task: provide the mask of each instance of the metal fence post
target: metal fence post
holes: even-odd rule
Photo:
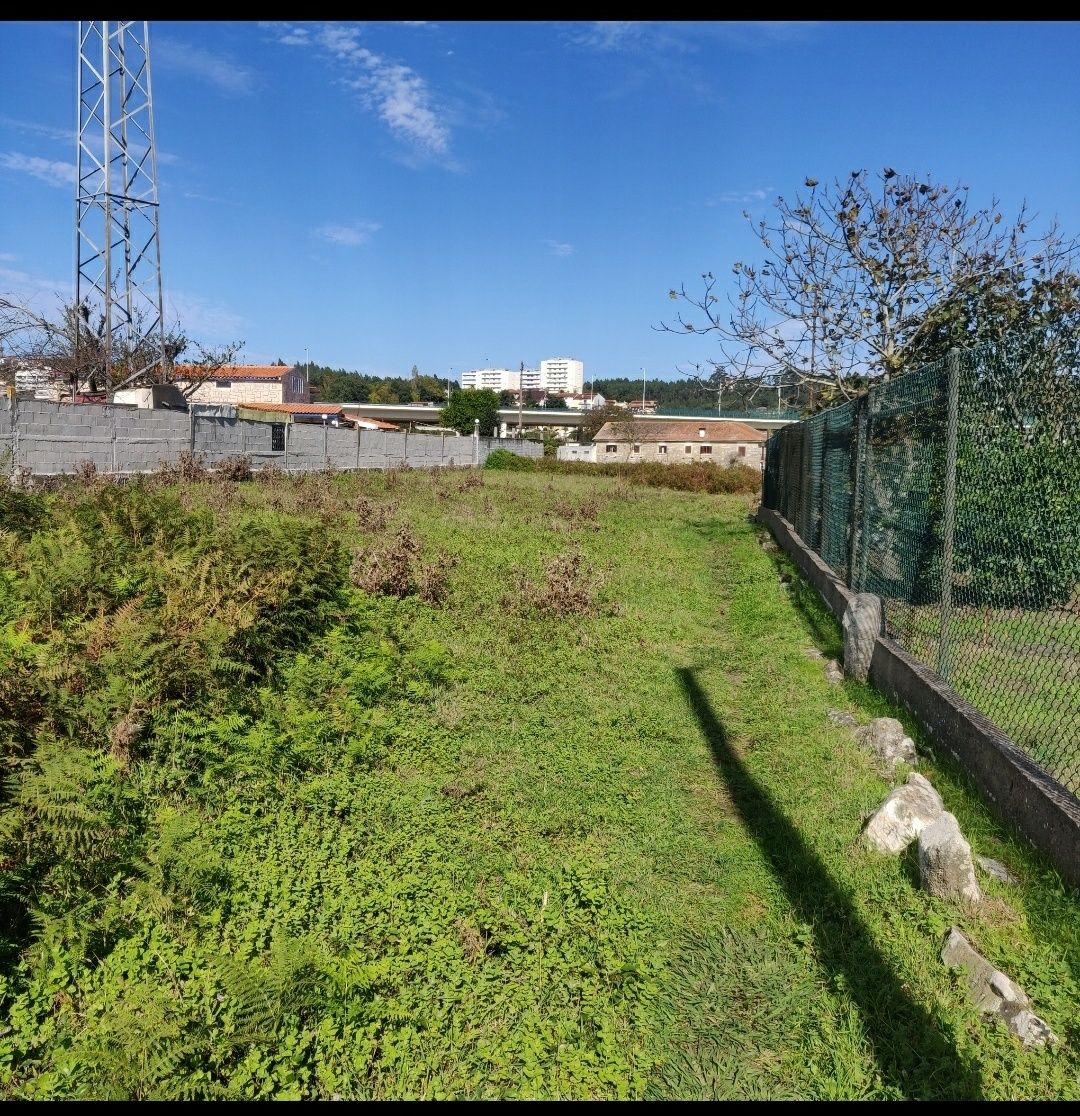
[[[858,571],[858,565],[860,549],[863,543],[864,477],[866,462],[866,449],[869,395],[860,396],[857,402],[855,455],[854,464],[854,487],[851,506],[850,545],[848,569],[848,585],[854,589],[859,589],[861,580]]]
[[[408,425],[406,425],[404,432],[403,451],[402,458],[403,466],[408,464],[407,458],[408,456]]]
[[[193,457],[195,449],[195,438],[196,416],[195,412],[191,408],[189,403],[189,452]]]
[[[284,462],[283,467],[285,472],[288,472],[289,433],[291,428],[291,422],[287,421],[284,425]]]
[[[954,566],[955,510],[960,366],[960,353],[954,348],[947,353],[948,389],[945,472],[944,477],[943,538],[939,635],[937,652],[938,674],[947,681],[951,670],[949,659],[949,630],[952,613],[952,590]]]
[[[327,416],[324,416],[324,423],[323,430],[324,436],[323,440],[324,460],[324,467],[329,467],[328,442],[328,420]]]
[[[356,469],[359,470],[360,466],[361,431],[361,428],[358,421],[355,427],[356,435]]]

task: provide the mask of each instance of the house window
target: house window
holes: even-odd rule
[[[272,451],[284,451],[285,447],[285,424],[281,423],[275,423],[271,425],[271,447]]]
[[[713,447],[710,445],[701,445],[699,448],[699,453],[702,455],[711,455]]]
[[[706,430],[703,426],[698,429],[698,434],[700,438],[704,438],[706,434]]]
[[[738,448],[738,454],[741,458],[746,456],[746,446],[741,444]]]
[[[657,446],[657,453],[661,455],[667,455],[667,447],[664,443]]]
[[[693,446],[688,444],[687,444],[684,451],[686,455],[692,454],[693,450]]]
[[[618,446],[614,444],[606,444],[605,447],[605,452],[610,454],[611,453],[616,453],[618,449]]]
[[[232,384],[231,380],[215,380],[215,387],[220,388],[226,389],[231,388]]]
[[[640,444],[633,444],[632,449],[633,454],[640,454]]]

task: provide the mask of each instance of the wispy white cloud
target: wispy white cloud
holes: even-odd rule
[[[705,43],[720,40],[737,47],[750,48],[803,41],[817,27],[817,21],[595,21],[583,26],[575,25],[567,31],[567,37],[574,45],[598,52],[643,53],[666,49],[682,51],[697,51]]]
[[[774,194],[774,187],[770,186],[763,188],[758,188],[746,191],[727,191],[707,200],[706,205],[711,206],[735,204],[742,205],[748,205],[763,202]]]
[[[55,187],[69,187],[75,184],[76,170],[74,163],[47,159],[18,152],[0,152],[0,167],[9,170],[30,175]]]
[[[228,94],[245,95],[253,92],[256,84],[254,71],[229,56],[215,53],[185,41],[163,38],[155,42],[154,63],[165,69],[181,73],[212,86]]]
[[[593,21],[585,27],[570,32],[570,38],[577,45],[599,51],[616,51],[629,49],[642,41],[649,24],[641,21]]]
[[[201,341],[218,342],[231,342],[237,340],[249,324],[243,317],[218,304],[213,303],[201,295],[185,291],[173,290],[165,293],[165,316],[167,321],[176,321],[187,335]]]
[[[0,266],[0,284],[7,293],[38,293],[45,292],[66,295],[72,289],[72,282],[70,278],[63,280],[38,276],[20,269]],[[0,257],[4,262],[15,262],[17,257],[9,253],[2,253]]]
[[[313,230],[313,235],[328,243],[349,247],[359,247],[368,243],[374,234],[380,230],[382,226],[377,222],[365,220],[355,220],[345,224],[326,224]]]
[[[5,115],[0,115],[0,127],[15,129],[49,139],[58,142],[68,143],[74,145],[76,137],[74,129],[70,128],[60,128],[34,121],[22,120]]]
[[[309,28],[282,21],[258,21],[259,29],[269,32],[273,39],[280,44],[294,46],[310,46],[312,41]]]
[[[450,132],[436,110],[431,92],[425,80],[408,66],[391,61],[361,45],[359,28],[330,25],[322,29],[319,40],[324,49],[340,60],[358,68],[361,72],[350,83],[361,95],[366,107],[375,112],[397,137],[435,155],[444,155],[448,151]]]
[[[73,282],[70,276],[64,279],[46,277],[28,272],[18,267],[12,267],[0,265],[0,289],[6,298],[29,308],[39,316],[54,320],[60,313],[63,306],[71,301],[73,296]],[[13,254],[3,253],[0,257],[5,263],[13,263],[18,260]]]
[[[451,131],[446,112],[440,105],[425,78],[407,65],[365,47],[361,27],[332,23],[322,24],[313,30],[290,23],[261,24],[278,42],[287,45],[316,47],[351,72],[344,84],[359,94],[362,106],[377,115],[396,138],[407,146],[413,155],[449,161]],[[410,21],[416,26],[425,21]]]
[[[542,242],[548,246],[548,254],[557,257],[567,257],[573,254],[576,250],[575,246],[569,243],[561,242],[549,239],[546,239]]]

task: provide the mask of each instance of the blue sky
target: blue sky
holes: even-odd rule
[[[162,253],[168,309],[196,336],[211,342],[243,340],[242,360],[303,359],[383,374],[406,374],[412,365],[442,377],[469,368],[569,355],[585,361],[586,376],[673,375],[712,351],[706,339],[671,336],[653,328],[673,312],[668,289],[754,256],[742,210],[761,215],[777,194],[793,194],[807,174],[822,179],[885,166],[968,184],[975,203],[998,197],[1008,213],[1026,199],[1044,223],[1056,216],[1072,234],[1080,230],[1080,23],[482,23],[218,24],[157,21],[151,27],[157,137],[160,152]],[[44,22],[0,25],[0,292],[33,294],[41,306],[72,285],[75,24]]]

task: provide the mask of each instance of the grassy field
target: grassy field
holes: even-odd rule
[[[459,471],[347,475],[117,487],[101,481],[40,497],[0,494],[0,721],[7,777],[0,831],[0,895],[8,928],[1,972],[0,1086],[7,1097],[790,1097],[819,1098],[1080,1097],[1080,903],[1033,852],[996,825],[958,772],[927,759],[922,765],[978,852],[1002,858],[1022,881],[1015,889],[983,879],[989,902],[973,916],[918,891],[913,858],[879,859],[856,844],[861,824],[890,788],[827,710],[840,707],[862,719],[892,711],[866,686],[830,686],[811,650],[838,655],[837,627],[748,518],[749,498],[637,488],[618,478]],[[981,1022],[936,954],[953,923],[1023,987],[1064,1044],[1027,1053],[999,1026]]]
[[[1076,734],[1080,707],[1080,618],[1074,606],[1051,610],[958,607],[954,610],[949,628],[948,650],[951,686],[994,722],[1066,787],[1080,796],[1080,740]],[[938,609],[886,601],[886,613],[894,622],[897,638],[911,653],[936,670],[940,621]]]

